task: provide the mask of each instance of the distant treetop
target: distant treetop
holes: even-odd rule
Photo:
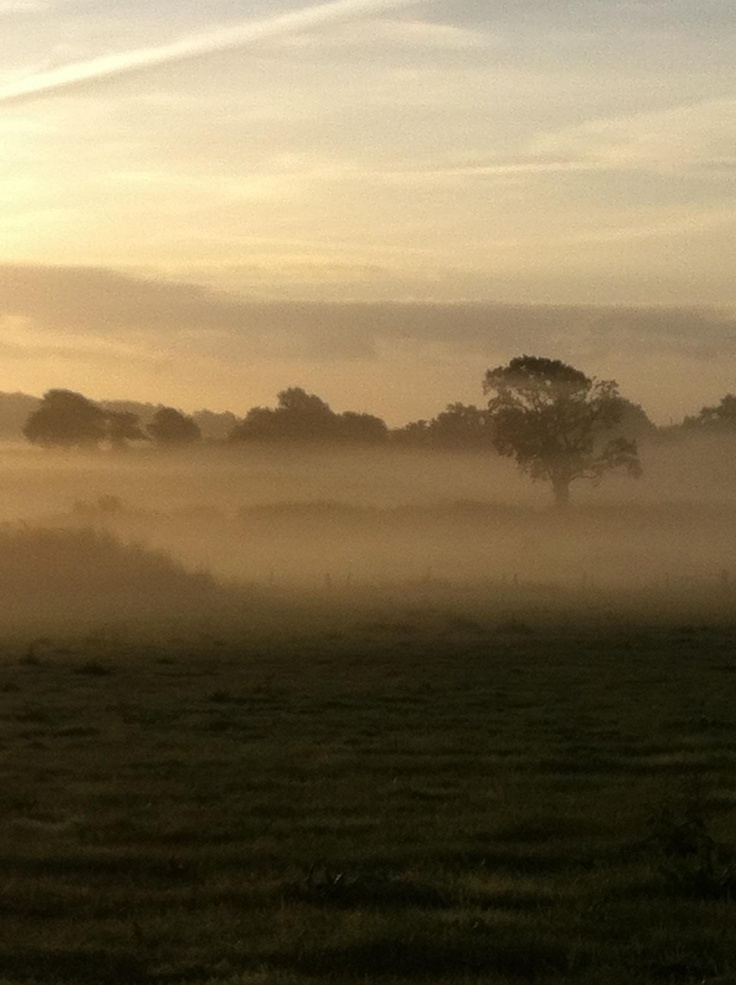
[[[682,426],[685,430],[699,431],[706,433],[736,433],[736,396],[730,393],[722,397],[718,405],[712,406],[704,406],[697,415],[684,418]]]
[[[201,430],[193,418],[172,407],[160,407],[155,413],[152,421],[148,426],[148,431],[150,435],[157,444],[170,447],[188,445],[201,440]]]
[[[79,393],[63,389],[53,389],[46,392],[38,408],[31,413],[23,430],[25,435],[32,443],[47,447],[66,447],[95,448],[107,437],[107,422],[106,413],[94,403]]]
[[[343,441],[347,443],[380,443],[388,440],[388,428],[382,420],[372,415],[349,411],[340,414],[333,412],[329,405],[319,397],[298,387],[291,387],[280,392],[277,397],[278,403],[276,408],[253,407],[242,421],[234,427],[230,435],[230,442],[257,441]]]
[[[392,434],[393,441],[402,446],[454,450],[481,450],[486,451],[492,448],[493,433],[488,409],[480,409],[473,405],[465,405],[459,402],[450,404],[433,419],[415,421],[395,430]]]

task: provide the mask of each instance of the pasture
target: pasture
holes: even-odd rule
[[[196,985],[306,985],[311,982],[460,983],[578,982],[582,985],[729,982],[736,970],[736,630],[731,599],[712,600],[712,588],[642,614],[616,599],[583,600],[499,587],[453,598],[421,585],[397,603],[390,594],[274,603],[268,619],[244,613],[228,622],[140,630],[130,623],[40,637],[7,630],[0,651],[0,744],[4,755],[0,788],[0,982],[6,985],[93,983],[190,983]]]

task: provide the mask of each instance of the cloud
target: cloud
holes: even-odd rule
[[[80,347],[110,345],[137,355],[177,353],[188,358],[198,353],[223,361],[246,361],[252,357],[282,359],[286,356],[307,360],[372,360],[399,347],[435,352],[477,354],[480,361],[502,351],[511,355],[524,351],[596,362],[625,353],[629,360],[669,355],[691,360],[722,360],[736,357],[736,316],[709,308],[507,304],[495,302],[456,303],[264,301],[221,292],[192,283],[157,280],[96,268],[0,264],[0,317],[17,319],[44,336],[37,344],[56,345],[59,337],[73,337]]]
[[[106,55],[41,72],[0,88],[0,105],[17,103],[51,93],[84,87],[108,79],[146,70],[152,67],[194,59],[206,55],[238,48],[262,41],[290,35],[332,23],[422,3],[426,0],[334,0],[298,10],[249,21],[178,39],[165,44]]]
[[[359,33],[344,27],[326,34],[303,33],[278,40],[276,44],[280,47],[306,49],[356,48],[377,45],[402,48],[421,48],[433,51],[463,51],[488,48],[494,40],[490,35],[456,25],[416,19],[376,19],[361,28]]]
[[[45,0],[0,0],[0,16],[23,13],[35,13],[48,10],[50,3]]]
[[[677,106],[664,110],[590,121],[578,126],[543,135],[535,140],[530,149],[532,154],[581,165],[585,164],[614,169],[641,168],[669,172],[685,169],[703,168],[717,170],[722,163],[736,159],[736,97],[706,100]]]

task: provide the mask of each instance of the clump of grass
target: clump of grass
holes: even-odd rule
[[[353,871],[314,863],[302,880],[287,887],[285,895],[289,899],[315,904],[351,908],[413,908],[432,909],[449,907],[452,902],[448,894],[438,887],[419,882],[413,879],[392,877],[382,873]]]
[[[668,884],[681,893],[701,899],[731,900],[736,898],[736,858],[723,846],[718,844],[708,830],[706,821],[697,807],[689,806],[679,811],[670,807],[663,807],[654,812],[648,822],[650,833],[646,843],[658,861],[658,869]]]
[[[53,720],[53,715],[50,709],[39,705],[29,704],[15,713],[15,721],[26,724],[48,724]]]
[[[108,665],[102,664],[96,661],[89,661],[78,666],[75,670],[76,674],[101,677],[102,676],[107,676],[113,673],[113,670]]]
[[[459,976],[484,976],[483,980],[510,979],[533,981],[544,976],[560,976],[570,972],[573,959],[570,948],[565,944],[498,924],[492,925],[478,920],[440,921],[423,914],[393,927],[384,924],[361,937],[357,934],[351,939],[336,941],[330,946],[313,949],[305,948],[284,963],[304,974],[364,980],[387,976],[410,980],[434,982],[447,977],[457,981]],[[587,963],[585,954],[575,954],[577,968]]]
[[[233,699],[229,691],[219,689],[212,692],[209,696],[209,701],[222,704],[231,702]]]

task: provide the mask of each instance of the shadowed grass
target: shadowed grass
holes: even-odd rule
[[[450,638],[437,630],[437,620],[395,606],[384,613],[353,613],[355,624],[381,623],[371,634],[346,633],[329,634],[319,620],[283,636],[219,630],[217,647],[206,634],[183,641],[144,640],[119,632],[47,641],[40,664],[18,663],[24,645],[9,641],[0,664],[0,742],[6,754],[0,797],[0,911],[0,981],[9,985],[180,981],[201,985],[309,985],[315,981],[403,983],[534,982],[588,985],[698,983],[736,968],[735,903],[728,893],[697,890],[714,845],[711,878],[726,872],[736,841],[736,798],[733,794],[736,682],[726,655],[736,649],[736,630],[723,625],[684,634],[661,627],[580,624],[566,631],[515,613],[531,632],[498,632],[499,618],[480,615]],[[670,822],[652,842],[652,819],[666,807]],[[677,836],[690,833],[695,853],[676,855]],[[78,672],[89,665],[115,673]]]

